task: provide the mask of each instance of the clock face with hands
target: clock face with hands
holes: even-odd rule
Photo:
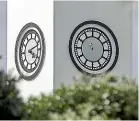
[[[116,37],[110,28],[104,24],[98,21],[85,21],[77,26],[73,31],[70,38],[69,45],[69,51],[71,59],[78,70],[82,72],[86,73],[90,75],[96,75],[107,72],[113,69],[118,59],[119,51],[118,43]]]
[[[44,36],[41,30],[38,25],[37,25],[33,23],[28,23],[22,28],[17,38],[17,40],[15,50],[15,63],[18,71],[21,77],[22,78],[26,80],[32,80],[36,78],[40,72],[42,68],[44,62],[45,56],[45,41]]]

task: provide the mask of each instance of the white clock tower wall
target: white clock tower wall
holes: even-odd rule
[[[53,24],[53,2],[48,2],[44,0],[40,1],[40,0],[14,0],[9,0],[8,3],[8,40],[7,49],[8,53],[7,66],[7,72],[11,71],[14,73],[11,75],[19,76],[15,63],[15,46],[18,34],[23,27],[24,26],[28,23],[32,22],[38,25],[42,31],[44,35],[45,39],[46,47],[46,51],[45,60],[42,68],[40,73],[34,80],[30,81],[23,80],[19,83],[18,87],[21,91],[21,95],[26,99],[28,96],[33,95],[39,95],[41,91],[42,92],[51,92],[53,89],[53,28],[52,30]]]
[[[71,1],[67,2],[61,1],[62,2],[56,1],[54,3],[54,16],[55,14],[54,21],[54,89],[58,88],[62,83],[66,85],[69,85],[73,83],[73,77],[81,74],[75,66],[72,61],[69,54],[69,42],[71,34],[75,28],[77,26],[81,23],[85,21],[92,20],[100,21],[106,25],[112,30],[116,37],[118,42],[119,48],[119,55],[118,60],[115,66],[111,72],[112,73],[118,75],[124,75],[129,77],[132,78],[133,76],[132,70],[136,70],[137,71],[137,69],[133,69],[133,66],[135,67],[136,63],[133,65],[134,59],[138,59],[136,58],[132,58],[132,53],[137,53],[133,50],[132,52],[132,42],[137,43],[137,39],[136,42],[133,40],[132,31],[133,22],[132,21],[133,6],[133,2],[110,1],[104,2],[106,1],[99,1],[79,2]],[[137,78],[137,73],[136,71],[136,76],[134,73],[134,78]]]

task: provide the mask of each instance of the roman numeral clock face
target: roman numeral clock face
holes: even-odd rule
[[[45,42],[43,34],[40,28],[36,24],[32,23],[28,23],[22,28],[17,38],[17,40],[15,50],[15,63],[18,71],[21,77],[22,78],[26,80],[33,80],[39,73],[40,72],[43,65],[44,60],[45,56]]]
[[[96,21],[86,21],[82,23],[75,28],[71,35],[69,43],[69,50],[70,56],[74,64],[77,68],[79,71],[92,75],[97,75],[102,73],[107,72],[113,69],[118,59],[119,51],[118,43],[116,38],[114,34],[110,28],[104,24],[100,22]]]

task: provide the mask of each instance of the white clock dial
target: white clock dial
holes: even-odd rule
[[[114,34],[109,27],[102,23],[97,21],[86,21],[82,23],[75,28],[71,35],[69,45],[69,52],[72,60],[77,69],[88,74],[95,75],[103,73],[109,71],[114,68],[115,65],[117,61],[119,53],[119,49],[117,40]]]
[[[43,34],[41,30],[36,24],[32,23],[28,23],[23,27],[18,36],[15,49],[15,61],[17,69],[21,77],[26,80],[30,80],[34,79],[38,75],[41,70],[44,61],[45,55],[45,42]]]

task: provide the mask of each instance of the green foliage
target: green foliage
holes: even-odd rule
[[[22,103],[22,98],[19,97],[19,91],[16,87],[16,85],[19,80],[15,78],[11,77],[11,75],[7,75],[3,72],[1,70],[0,75],[0,120],[7,120],[14,119],[12,120],[20,119],[21,117],[21,109],[23,102]]]
[[[23,108],[23,119],[31,119],[33,120],[38,119],[42,120],[53,119],[53,120],[58,119],[73,119],[75,120],[80,119],[85,119],[89,120],[90,119],[95,120],[122,119],[131,120],[138,119],[138,89],[137,84],[133,83],[133,80],[130,80],[124,77],[122,78],[109,75],[102,75],[104,76],[93,78],[93,79],[86,76],[76,80],[74,85],[69,87],[66,87],[62,85],[60,89],[55,90],[53,94],[49,95],[42,94],[38,97],[30,97],[26,103]]]

